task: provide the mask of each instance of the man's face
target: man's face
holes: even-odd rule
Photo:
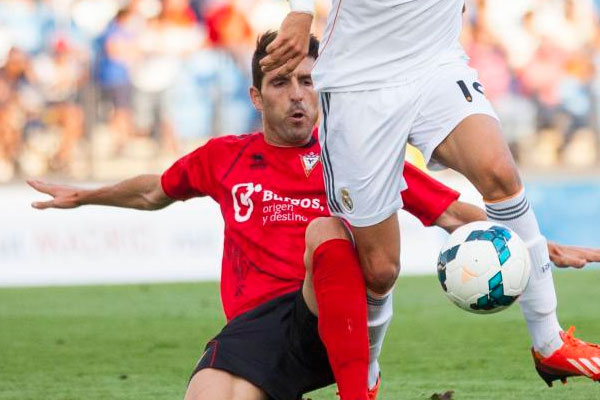
[[[313,87],[311,72],[314,59],[307,56],[291,74],[284,76],[278,76],[278,70],[268,72],[264,75],[260,91],[253,87],[249,91],[255,107],[263,114],[264,133],[267,141],[273,144],[283,146],[299,146],[307,143],[310,139],[312,131],[318,117],[317,94]]]

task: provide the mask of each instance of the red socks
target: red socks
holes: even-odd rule
[[[313,284],[319,312],[318,323],[319,334],[326,348],[334,376],[337,382],[341,400],[368,400],[368,376],[369,346],[367,320],[366,287],[356,252],[351,242],[343,239],[332,239],[321,244],[313,253]]]

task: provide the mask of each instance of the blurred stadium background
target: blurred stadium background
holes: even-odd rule
[[[16,181],[25,176],[46,176],[90,180],[118,179],[141,171],[160,170],[177,156],[215,135],[244,132],[258,128],[260,121],[248,99],[249,61],[256,36],[267,29],[276,29],[289,7],[284,0],[3,0],[0,6],[0,182]],[[587,173],[599,166],[600,95],[600,26],[598,16],[599,0],[527,0],[523,1],[469,0],[463,42],[503,122],[507,137],[521,166],[542,171],[561,169]],[[318,36],[323,29],[329,0],[317,0],[319,10],[314,27]]]
[[[23,182],[30,177],[92,185],[150,172],[159,173],[178,157],[216,135],[246,132],[260,127],[260,117],[253,109],[247,95],[250,59],[256,36],[267,29],[276,29],[289,8],[285,0],[4,0],[0,2],[0,242],[0,283],[8,284],[197,279],[218,278],[221,222],[216,208],[205,199],[182,208],[179,204],[152,217],[122,210],[87,209],[74,212],[35,212],[28,205],[37,196]],[[506,137],[523,172],[532,201],[540,217],[544,232],[553,240],[598,247],[600,243],[595,228],[600,222],[600,0],[468,0],[463,43],[502,120]],[[404,215],[404,272],[430,272],[443,233],[421,230],[417,222]],[[468,201],[479,202],[480,198],[462,178],[443,171],[435,176],[461,191]],[[314,29],[318,36],[323,29],[330,1],[319,0]],[[422,166],[419,153],[411,148],[408,158]]]
[[[248,100],[249,62],[257,33],[277,28],[289,9],[285,0],[0,0],[0,286],[212,280],[219,278],[222,223],[216,206],[207,199],[196,200],[154,213],[93,207],[70,211],[30,209],[30,201],[41,198],[25,185],[24,178],[38,177],[52,181],[94,186],[142,173],[159,173],[177,158],[214,136],[250,131],[260,126],[260,119]],[[463,42],[503,123],[506,136],[525,178],[529,195],[548,238],[566,243],[600,247],[600,92],[600,0],[468,0]],[[0,290],[0,399],[75,398],[178,398],[184,392],[187,376],[202,347],[223,322],[215,283],[197,284]],[[548,392],[536,378],[527,355],[524,327],[517,308],[482,321],[457,310],[445,301],[433,278],[408,277],[398,283],[403,296],[396,296],[397,317],[382,364],[395,373],[386,375],[382,398],[429,398],[433,390],[457,389],[463,399],[536,397],[580,399],[596,398],[598,392],[584,383]],[[561,298],[580,299],[583,292],[591,295],[582,301],[561,302],[561,316],[597,340],[597,271],[556,273]],[[423,229],[415,219],[403,214],[403,273],[433,273],[438,249],[445,235],[436,229]],[[480,197],[464,179],[446,171],[434,175],[462,192],[465,200],[480,203]],[[329,0],[319,0],[314,30],[319,35],[324,26]],[[464,339],[483,348],[481,352],[464,351]],[[423,167],[419,154],[412,148],[408,158]],[[423,342],[432,343],[427,354],[421,352]],[[507,381],[511,381],[511,396],[507,396]]]

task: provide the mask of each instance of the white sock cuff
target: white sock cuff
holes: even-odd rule
[[[394,290],[393,286],[389,291],[383,294],[379,294],[374,292],[367,288],[367,299],[372,299],[376,301],[383,300],[384,300],[392,294]]]
[[[381,298],[374,298],[369,295],[367,297],[367,311],[368,323],[369,327],[373,327],[385,324],[390,321],[393,315],[393,299],[391,291],[385,297]]]
[[[512,197],[496,202],[485,202],[486,211],[491,218],[493,214],[500,216],[512,213],[516,211],[523,211],[523,209],[528,202],[526,197],[524,187],[519,192]]]
[[[523,189],[519,194],[512,198],[499,202],[486,204],[486,212],[488,220],[500,223],[506,226],[515,232],[526,242],[537,239],[541,235],[535,214],[526,197]]]
[[[382,306],[386,304],[389,300],[391,297],[391,293],[388,293],[386,296],[382,297],[374,297],[369,294],[367,294],[367,304],[373,306]]]

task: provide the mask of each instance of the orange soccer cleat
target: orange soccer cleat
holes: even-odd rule
[[[368,396],[369,400],[376,400],[380,386],[381,382],[381,376],[379,376],[375,386],[368,391]]]
[[[536,369],[541,378],[545,381],[548,386],[552,387],[553,381],[559,380],[565,385],[568,377],[575,376],[586,376],[592,380],[600,382],[600,346],[596,344],[588,343],[573,337],[574,327],[570,327],[569,331],[560,333],[562,339],[564,343],[561,347],[548,357],[545,358],[532,349],[532,353]]]

